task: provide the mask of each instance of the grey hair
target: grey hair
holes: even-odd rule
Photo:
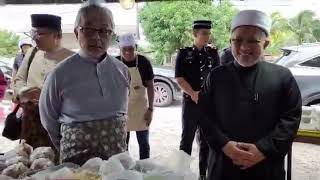
[[[90,12],[94,10],[94,12],[103,14],[104,15],[105,15],[111,24],[112,30],[115,28],[113,27],[115,27],[112,13],[108,8],[103,6],[102,4],[103,0],[89,0],[85,2],[79,10],[76,17],[75,23],[75,27],[79,26],[80,24],[81,18],[87,16]]]

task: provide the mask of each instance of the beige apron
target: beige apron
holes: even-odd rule
[[[127,131],[138,131],[147,130],[148,128],[144,119],[144,115],[147,109],[147,95],[146,91],[147,91],[143,84],[140,73],[138,67],[138,57],[136,60],[136,66],[134,67],[130,67],[129,70],[131,77],[130,91],[128,109]]]

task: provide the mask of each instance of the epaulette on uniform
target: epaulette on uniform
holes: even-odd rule
[[[182,47],[184,48],[179,48],[179,51],[190,51],[191,50],[192,52],[193,48],[194,47]]]

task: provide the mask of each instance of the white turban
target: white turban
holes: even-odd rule
[[[255,10],[242,10],[244,11],[240,11],[233,19],[231,27],[231,30],[234,31],[237,27],[242,26],[255,26],[261,29],[269,36],[270,31],[271,29],[272,21],[270,17],[268,15],[261,11]]]
[[[119,44],[120,48],[126,47],[129,46],[135,46],[136,44],[135,40],[134,35],[130,33],[125,33],[127,34],[123,34],[119,36]]]

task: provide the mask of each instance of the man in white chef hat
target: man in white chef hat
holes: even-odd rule
[[[200,122],[202,130],[210,147],[210,155],[208,173],[208,180],[285,180],[284,158],[288,151],[298,130],[301,114],[301,97],[299,89],[296,82],[289,69],[281,66],[264,61],[264,50],[270,43],[269,39],[271,24],[271,18],[263,12],[255,10],[245,10],[239,12],[234,18],[232,22],[231,41],[230,39],[232,53],[235,58],[234,62],[217,68],[210,73],[206,83],[199,94],[199,99],[198,103],[208,118]]]
[[[131,76],[130,89],[128,108],[127,135],[127,144],[129,144],[130,132],[135,130],[139,146],[140,159],[145,159],[150,157],[149,134],[149,127],[151,123],[152,119],[153,112],[154,90],[154,75],[152,66],[149,60],[145,56],[141,55],[136,52],[136,48],[137,46],[135,40],[134,35],[130,33],[126,33],[119,36],[119,44],[121,55],[116,58],[120,59],[128,68]]]

